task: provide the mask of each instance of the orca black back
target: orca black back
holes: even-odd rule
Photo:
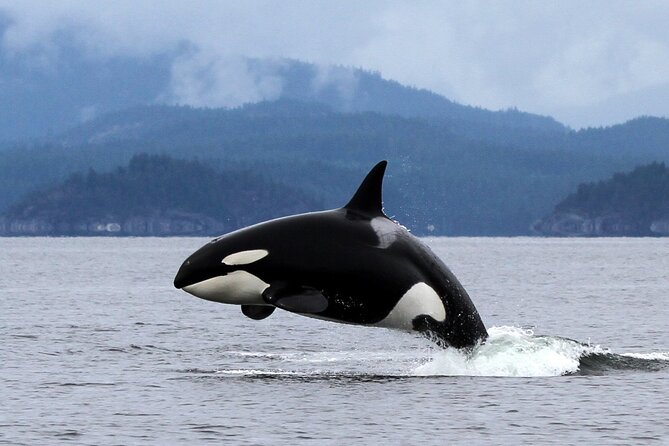
[[[225,235],[204,246],[187,259],[177,275],[175,285],[199,297],[220,302],[241,304],[244,315],[256,320],[268,317],[277,308],[312,317],[346,323],[385,327],[425,333],[443,346],[472,347],[486,338],[487,333],[479,315],[468,294],[450,270],[426,245],[384,214],[382,203],[382,182],[387,163],[383,161],[372,168],[350,201],[342,208],[281,218],[251,226]]]

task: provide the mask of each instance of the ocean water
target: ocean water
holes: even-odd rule
[[[669,239],[430,238],[426,242],[442,257],[467,288],[490,331],[490,340],[468,355],[454,350],[441,350],[422,337],[381,329],[335,324],[277,311],[265,321],[244,318],[239,308],[200,300],[172,287],[172,279],[183,259],[207,240],[202,239],[14,238],[0,240],[0,444],[238,444],[242,445],[345,444],[669,444]]]

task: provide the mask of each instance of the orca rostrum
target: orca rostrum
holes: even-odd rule
[[[349,202],[343,208],[279,218],[244,228],[216,238],[192,254],[181,266],[174,281],[175,286],[195,296],[212,301],[240,305],[243,314],[252,319],[259,320],[270,316],[276,308],[303,315],[331,321],[389,328],[423,333],[441,345],[459,348],[473,347],[487,338],[486,329],[468,294],[451,271],[426,245],[402,226],[384,215],[382,203],[382,184],[387,162],[383,160],[371,170]]]

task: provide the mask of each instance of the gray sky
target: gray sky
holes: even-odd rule
[[[669,1],[422,1],[410,2],[388,1],[120,1],[109,2],[62,0],[54,1],[0,1],[0,9],[11,22],[0,43],[6,54],[29,52],[48,64],[54,36],[67,32],[92,58],[119,55],[141,56],[169,50],[188,43],[195,50],[176,62],[172,70],[174,95],[194,105],[223,105],[236,92],[252,86],[258,98],[277,89],[270,79],[248,79],[249,73],[239,63],[242,57],[288,57],[321,64],[340,64],[379,71],[386,78],[434,91],[459,102],[494,109],[514,107],[527,111],[551,115],[573,127],[616,123],[644,114],[669,117]],[[193,80],[203,68],[215,73],[218,87],[235,85],[233,91],[205,91]]]

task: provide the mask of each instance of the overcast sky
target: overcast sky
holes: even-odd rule
[[[162,1],[117,0],[113,2],[60,0],[56,1],[0,1],[0,10],[9,22],[0,45],[5,54],[29,53],[47,57],[55,35],[68,34],[92,57],[123,55],[143,56],[189,45],[194,49],[189,64],[212,67],[236,83],[244,83],[244,71],[231,68],[240,56],[293,58],[321,64],[341,64],[379,71],[383,76],[413,86],[429,89],[459,102],[494,109],[513,107],[532,112],[551,115],[571,126],[612,124],[643,114],[669,116],[669,1],[429,1],[404,2],[394,1]],[[184,61],[174,72],[189,74]]]

